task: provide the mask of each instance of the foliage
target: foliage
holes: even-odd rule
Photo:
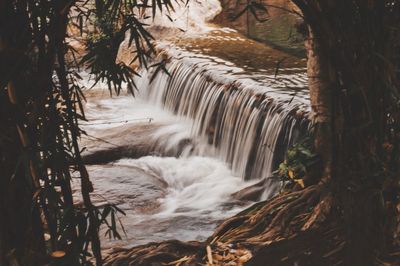
[[[306,137],[297,143],[287,151],[285,160],[280,164],[278,169],[273,172],[273,176],[280,179],[284,183],[298,183],[303,189],[305,186],[305,182],[304,180],[307,174],[308,169],[315,164],[318,160],[318,156],[314,153],[313,148],[312,138]]]
[[[149,10],[153,16],[164,11],[174,11],[170,0],[138,1],[124,0],[68,1],[24,0],[8,0],[0,2],[0,121],[2,128],[0,135],[0,167],[2,171],[0,175],[0,210],[2,214],[0,233],[0,265],[39,265],[51,262],[67,265],[90,264],[95,259],[97,265],[101,265],[100,241],[98,235],[100,226],[104,225],[108,236],[120,238],[117,228],[117,215],[124,212],[113,204],[94,206],[89,195],[94,190],[82,160],[78,139],[83,132],[79,127],[79,120],[86,118],[83,108],[84,95],[78,72],[84,65],[97,81],[106,82],[110,90],[118,93],[125,87],[133,93],[134,89],[133,76],[137,73],[126,65],[116,61],[119,45],[129,35],[129,45],[135,46],[135,59],[145,66],[154,51],[152,37],[146,30],[146,25],[142,22]],[[75,27],[86,41],[85,56],[79,60],[74,49],[69,44],[69,22]],[[73,179],[80,180],[82,201],[73,198],[71,184]],[[72,61],[66,60],[67,54],[71,55]]]

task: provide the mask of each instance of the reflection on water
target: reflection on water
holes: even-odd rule
[[[232,62],[250,72],[254,71],[264,73],[274,73],[277,63],[283,61],[280,65],[281,69],[285,73],[286,69],[300,69],[302,72],[306,66],[306,59],[294,57],[282,51],[277,50],[263,44],[247,38],[236,31],[228,28],[216,28],[201,36],[190,36],[186,38],[182,38],[173,42],[178,46],[192,52],[199,52],[203,55],[208,55],[212,57],[217,57],[224,60]]]

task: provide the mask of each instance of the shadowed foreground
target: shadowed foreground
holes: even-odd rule
[[[342,217],[333,204],[334,200],[330,194],[324,194],[324,185],[314,185],[303,189],[290,192],[284,192],[270,200],[258,203],[228,219],[219,226],[211,237],[205,243],[193,242],[167,241],[159,243],[152,243],[130,249],[118,249],[105,258],[105,265],[260,265],[285,265],[342,265],[345,254],[345,241]],[[394,250],[390,250],[388,254],[376,258],[372,265],[399,265],[400,261]]]

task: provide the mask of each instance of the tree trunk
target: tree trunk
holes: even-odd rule
[[[38,177],[33,166],[31,150],[24,126],[21,123],[21,108],[18,102],[18,92],[16,87],[11,81],[5,89],[1,88],[0,99],[0,119],[1,123],[0,142],[0,217],[0,265],[39,265],[43,263],[39,261],[44,258],[45,248],[43,238],[42,223],[39,208],[32,199],[35,192],[39,185]],[[10,47],[6,40],[0,34],[0,57],[4,60],[0,66],[0,73],[7,75],[7,71],[3,71],[9,59],[10,60],[17,60],[22,55],[16,55],[15,47]]]
[[[0,224],[0,265],[40,265],[40,261],[43,257],[45,251],[43,239],[43,232],[37,229],[42,227],[39,210],[32,200],[34,189],[32,185],[31,174],[25,164],[24,161],[27,156],[28,149],[24,149],[23,145],[21,144],[16,125],[7,122],[13,115],[15,108],[7,102],[3,91],[0,97],[1,112],[0,121],[2,121],[2,137],[6,138],[1,142],[2,149],[0,152],[1,159],[0,166],[1,171],[0,176],[0,211],[1,215]]]
[[[330,180],[332,175],[333,153],[333,137],[332,139],[333,121],[332,104],[333,88],[335,85],[335,78],[331,76],[333,75],[329,63],[329,58],[324,55],[318,42],[313,33],[311,28],[309,28],[309,35],[305,42],[307,53],[307,69],[312,115],[312,121],[314,126],[315,140],[315,147],[316,151],[321,157],[323,167],[322,172],[322,182],[326,182]]]
[[[379,17],[379,7],[363,10],[351,1],[336,4],[317,1],[295,1],[299,2],[308,2],[308,7],[299,4],[309,24],[309,38],[306,42],[308,61],[309,86],[315,133],[315,147],[323,163],[321,182],[326,183],[330,191],[332,191],[344,223],[346,242],[346,255],[344,259],[345,265],[372,265],[377,254],[382,247],[384,215],[382,192],[382,185],[384,178],[378,161],[383,160],[381,151],[384,140],[382,131],[385,126],[385,104],[387,91],[385,88],[387,64],[377,56],[388,57],[384,40],[389,41]],[[374,19],[378,21],[368,22]],[[356,17],[359,12],[360,17]]]

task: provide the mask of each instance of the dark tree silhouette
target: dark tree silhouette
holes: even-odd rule
[[[85,66],[96,78],[96,82],[103,81],[108,84],[110,91],[120,92],[123,82],[133,94],[134,86],[133,79],[134,71],[122,63],[116,63],[117,51],[127,32],[130,36],[130,42],[135,45],[137,60],[144,65],[153,52],[150,36],[138,18],[148,9],[154,17],[158,11],[172,8],[171,1],[142,1],[118,0],[83,1],[11,0],[0,1],[0,124],[0,198],[0,265],[40,265],[50,263],[61,265],[89,264],[90,258],[94,258],[98,266],[102,264],[98,233],[101,223],[106,226],[110,236],[119,237],[115,220],[117,213],[122,211],[112,204],[93,206],[89,193],[93,190],[88,173],[82,161],[78,140],[82,133],[78,121],[85,118],[82,102],[85,98],[79,83],[79,68]],[[69,25],[86,40],[85,55],[78,63],[74,49],[68,43]],[[72,177],[80,179],[82,202],[74,202],[70,182]]]
[[[384,191],[385,186],[398,193],[398,189],[388,185],[399,181],[398,163],[400,150],[398,146],[400,118],[399,98],[400,88],[399,78],[400,60],[400,1],[339,1],[295,0],[293,2],[300,8],[309,27],[309,37],[307,41],[309,86],[316,131],[315,147],[323,162],[322,183],[329,187],[336,204],[340,207],[345,229],[346,249],[344,260],[348,265],[367,265],[373,262],[377,253],[392,241],[393,235],[383,233],[386,220],[396,218],[389,215],[387,207],[398,204],[398,198],[389,198],[394,191]]]
[[[234,218],[221,226],[214,235],[227,241],[240,241],[257,244],[274,242],[261,249],[249,265],[261,265],[262,260],[274,265],[283,265],[294,263],[320,265],[342,264],[347,265],[369,265],[383,263],[382,259],[393,264],[399,263],[398,253],[399,245],[399,207],[400,102],[400,2],[395,0],[291,0],[297,6],[307,27],[306,39],[309,85],[314,127],[314,148],[321,161],[309,170],[305,177],[306,189],[287,192]],[[236,218],[241,220],[240,226],[232,225]]]
[[[396,0],[292,0],[298,7],[308,28],[307,44],[309,84],[314,118],[315,151],[321,160],[306,175],[304,189],[296,187],[291,191],[287,191],[265,203],[260,203],[230,219],[220,226],[211,239],[228,242],[242,242],[254,247],[254,257],[248,264],[257,265],[268,260],[269,265],[301,264],[328,265],[332,264],[355,265],[371,265],[386,262],[398,264],[399,236],[399,207],[400,72],[400,2]],[[137,12],[151,7],[153,17],[158,9],[172,9],[171,1],[98,0],[93,5],[86,2],[63,1],[4,0],[0,4],[0,121],[1,125],[0,176],[0,265],[38,265],[54,261],[61,254],[61,263],[71,265],[88,263],[88,257],[92,256],[101,264],[100,243],[98,237],[99,225],[103,223],[109,226],[110,233],[118,238],[118,231],[107,221],[114,219],[118,209],[111,205],[96,207],[90,201],[89,193],[92,189],[88,174],[82,162],[77,140],[81,132],[78,126],[78,120],[85,117],[80,103],[84,97],[78,84],[77,63],[65,61],[66,52],[72,53],[66,41],[68,23],[72,21],[89,39],[86,45],[88,52],[83,61],[98,79],[107,81],[111,90],[120,91],[124,80],[131,91],[135,88],[132,80],[133,70],[122,64],[115,64],[117,52],[126,32],[130,33],[131,41],[136,47],[138,61],[145,65],[151,53],[151,38],[138,19]],[[70,184],[71,174],[74,170],[81,181],[83,202],[79,206],[73,202]],[[91,25],[95,34],[89,36],[82,25]],[[44,233],[50,234],[50,240],[44,241]]]

